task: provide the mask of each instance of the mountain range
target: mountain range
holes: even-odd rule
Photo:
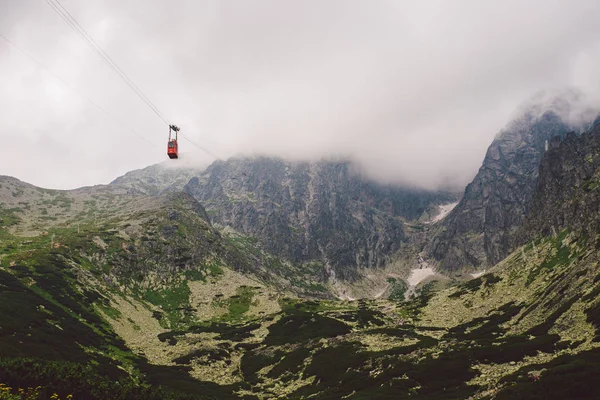
[[[0,179],[0,396],[20,396],[18,388],[36,398],[129,399],[279,398],[362,399],[552,399],[600,397],[597,359],[600,348],[600,273],[598,263],[600,160],[600,122],[592,111],[579,107],[577,95],[566,93],[527,104],[493,140],[476,175],[463,194],[384,184],[368,178],[350,161],[293,162],[273,157],[241,157],[217,161],[205,168],[173,168],[162,164],[131,172],[106,185],[66,191],[42,189],[8,176]]]

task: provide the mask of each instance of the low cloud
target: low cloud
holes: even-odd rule
[[[266,154],[298,159],[351,156],[369,175],[384,181],[428,187],[463,186],[477,173],[487,146],[530,96],[544,89],[579,87],[592,104],[600,91],[600,3],[594,0],[480,2],[475,0],[410,2],[388,1],[329,0],[318,3],[274,0],[208,1],[107,0],[93,3],[62,0],[64,5],[170,121],[180,125],[185,136],[222,158],[242,154]],[[46,187],[68,188],[108,182],[127,171],[165,160],[168,129],[44,2],[1,0],[0,31],[80,92],[76,94],[59,80],[0,39],[0,135],[9,146],[0,147],[0,172]],[[186,162],[206,163],[211,157],[183,139],[180,145]]]

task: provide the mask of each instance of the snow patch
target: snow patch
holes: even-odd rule
[[[420,268],[412,269],[410,275],[407,280],[410,286],[415,286],[417,285],[428,277],[434,275],[435,273],[434,269],[430,267]]]
[[[445,204],[438,206],[438,213],[427,223],[434,223],[440,221],[448,215],[458,204],[458,202],[455,202],[451,203]]]
[[[477,278],[483,275],[486,271],[484,270],[480,272],[472,273],[470,274],[473,278]]]
[[[385,288],[380,292],[375,295],[374,298],[374,299],[378,299],[381,298],[382,295],[387,291],[390,286],[390,284],[387,284]]]

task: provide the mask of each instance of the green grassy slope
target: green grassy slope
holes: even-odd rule
[[[251,239],[232,232],[218,231],[207,223],[201,206],[183,193],[154,198],[130,194],[102,194],[102,188],[82,193],[54,193],[2,180],[0,221],[0,382],[14,388],[40,387],[40,399],[72,394],[75,399],[137,398],[354,399],[536,399],[593,398],[599,394],[597,358],[600,326],[598,250],[594,244],[568,230],[526,243],[484,276],[434,294],[426,286],[415,300],[336,301],[326,298],[314,277],[316,265],[292,266],[265,253]]]

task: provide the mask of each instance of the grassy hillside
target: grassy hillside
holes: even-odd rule
[[[41,398],[53,397],[83,399],[255,398],[384,399],[538,399],[593,398],[600,395],[596,382],[600,316],[597,298],[600,292],[597,247],[566,231],[527,243],[482,277],[436,293],[427,284],[415,299],[334,301],[316,277],[319,265],[294,266],[264,252],[253,239],[226,230],[218,231],[207,222],[203,207],[182,192],[153,198],[100,187],[67,192],[46,191],[4,178],[1,183],[0,316],[0,398],[8,398],[29,387]]]

